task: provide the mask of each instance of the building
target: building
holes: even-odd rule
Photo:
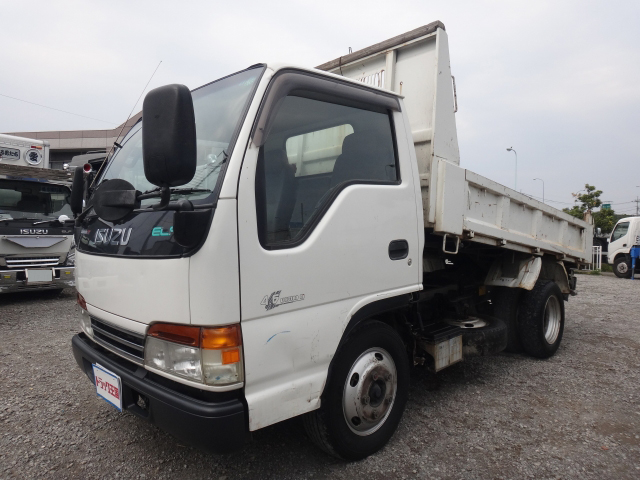
[[[34,139],[45,140],[50,143],[50,167],[54,169],[62,169],[64,163],[68,163],[73,156],[90,152],[107,151],[110,149],[114,142],[119,141],[127,134],[130,129],[142,116],[142,111],[128,119],[123,129],[123,124],[111,130],[87,130],[65,131],[19,132],[7,132],[8,134],[23,137]]]

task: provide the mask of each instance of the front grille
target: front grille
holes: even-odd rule
[[[104,322],[93,317],[90,317],[95,341],[111,351],[137,364],[142,364],[144,359],[144,336],[120,328]]]
[[[19,268],[30,267],[48,267],[57,266],[59,263],[59,257],[5,257],[7,267]]]

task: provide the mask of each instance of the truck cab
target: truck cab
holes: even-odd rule
[[[59,290],[74,286],[73,225],[71,208],[69,202],[71,183],[70,173],[21,166],[0,164],[0,293],[38,289]]]
[[[631,258],[630,256],[631,248],[635,246],[640,246],[640,217],[627,217],[619,220],[616,224],[608,240],[609,244],[607,257],[609,262],[613,267],[614,274],[621,278],[630,278],[632,274],[631,267]]]
[[[314,69],[284,64],[258,64],[191,91],[180,85],[163,86],[146,94],[141,122],[134,126],[96,179],[85,207],[74,201],[78,300],[82,332],[72,338],[74,357],[103,400],[154,423],[184,441],[220,451],[240,447],[249,433],[295,416],[302,416],[310,438],[326,452],[347,459],[361,459],[382,447],[396,430],[407,399],[410,367],[418,364],[437,372],[472,355],[489,355],[510,347],[544,359],[556,353],[562,338],[565,302],[577,287],[570,270],[590,257],[592,226],[460,167],[453,90],[444,25],[438,21]]]

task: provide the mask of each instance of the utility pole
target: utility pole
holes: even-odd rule
[[[515,155],[515,173],[514,190],[518,191],[517,190],[517,153],[515,149],[512,148],[514,147],[510,147],[505,150],[510,151],[512,151]]]

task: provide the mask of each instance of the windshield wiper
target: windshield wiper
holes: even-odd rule
[[[211,189],[191,188],[171,188],[170,192],[172,195],[176,193],[186,194],[191,193],[200,193],[211,192]],[[162,195],[162,187],[157,187],[147,191],[141,194],[136,198],[139,200],[150,198],[154,198]]]
[[[35,225],[47,223],[52,223],[57,222],[61,224],[62,226],[64,223],[64,221],[60,221],[59,216],[58,218],[54,218],[44,219],[32,223],[32,225]],[[69,220],[71,220],[70,217]]]
[[[39,220],[43,220],[39,217],[19,217],[17,218],[10,218],[0,219],[0,222],[11,221],[26,221]]]

